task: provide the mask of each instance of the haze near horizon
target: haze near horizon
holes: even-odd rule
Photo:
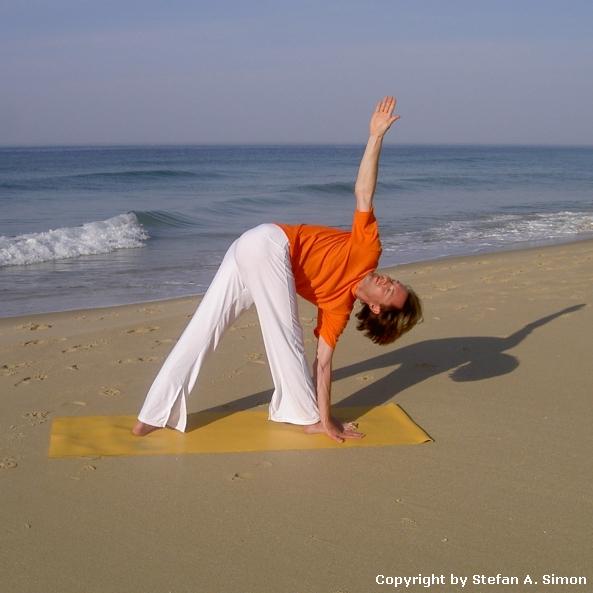
[[[392,143],[592,145],[593,139],[593,5],[578,0],[562,6],[548,1],[477,3],[464,0],[446,4],[433,1],[418,3],[372,1],[367,3],[259,2],[250,6],[234,0],[220,5],[186,0],[94,3],[59,0],[51,4],[38,0],[22,5],[0,3],[0,71],[4,83],[0,103],[1,145],[279,143],[359,143],[365,140],[368,112],[385,93],[398,96],[400,119]]]

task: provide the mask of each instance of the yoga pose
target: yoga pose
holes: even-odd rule
[[[346,325],[356,299],[364,303],[357,315],[359,330],[376,343],[385,344],[392,342],[415,325],[422,317],[420,301],[411,288],[376,271],[381,251],[377,223],[372,209],[383,137],[399,116],[393,114],[396,102],[394,97],[386,97],[378,103],[370,121],[368,142],[361,161],[355,187],[356,207],[351,231],[308,225],[263,224],[244,233],[229,248],[216,275],[198,308],[152,384],[133,430],[134,435],[143,436],[165,425],[184,432],[186,425],[186,398],[192,390],[206,356],[215,349],[223,333],[243,311],[255,303],[274,385],[274,390],[269,409],[269,420],[302,425],[306,433],[324,433],[337,442],[364,436],[354,423],[342,423],[333,417],[330,410],[332,357],[339,337]],[[317,324],[314,333],[318,340],[312,375],[307,365],[297,307],[297,294],[318,306]]]

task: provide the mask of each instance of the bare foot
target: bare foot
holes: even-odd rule
[[[132,430],[132,434],[136,436],[144,436],[154,431],[158,430],[163,427],[154,426],[138,421],[135,425]]]
[[[326,432],[321,422],[311,425],[304,425],[303,429],[306,434],[320,434]],[[333,418],[334,423],[341,428],[345,433],[346,431],[351,432],[356,431],[358,427],[358,423],[354,422],[345,422],[343,423]]]
[[[325,429],[323,427],[321,422],[317,422],[316,424],[308,425],[304,425],[303,427],[303,431],[307,434],[316,434],[325,433]]]

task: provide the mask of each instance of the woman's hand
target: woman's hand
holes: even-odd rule
[[[401,118],[399,115],[392,115],[397,103],[395,97],[387,96],[377,104],[375,111],[372,115],[369,127],[370,135],[372,136],[383,137],[394,122]]]
[[[313,425],[304,426],[304,431],[308,434],[325,434],[335,442],[342,443],[347,439],[357,439],[364,438],[365,435],[357,430],[358,426],[357,423],[351,422],[343,423],[333,417],[331,417],[329,421],[323,423],[319,422]]]

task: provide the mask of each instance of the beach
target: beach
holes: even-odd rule
[[[490,588],[471,583],[473,575],[530,577],[541,583],[544,575],[584,577],[591,583],[592,433],[590,356],[593,327],[593,240],[521,250],[448,258],[398,266],[391,273],[417,290],[424,303],[425,321],[395,344],[382,348],[359,336],[352,318],[336,349],[332,402],[348,406],[399,404],[435,441],[423,445],[302,451],[50,459],[47,451],[53,417],[136,414],[155,375],[199,302],[197,297],[0,319],[0,388],[3,412],[0,418],[0,497],[3,515],[0,549],[2,590],[14,593],[157,593],[180,592],[361,593],[395,589],[386,577],[445,576],[444,584],[428,588],[419,580],[405,590],[458,591],[462,585],[450,582],[451,575],[470,578],[463,591],[527,591],[501,580]],[[255,312],[251,309],[228,331],[215,355],[210,358],[188,404],[190,412],[223,407],[227,410],[253,409],[268,404],[272,386]],[[310,360],[314,349],[315,309],[301,301],[300,314]],[[564,591],[559,584],[544,590]]]

